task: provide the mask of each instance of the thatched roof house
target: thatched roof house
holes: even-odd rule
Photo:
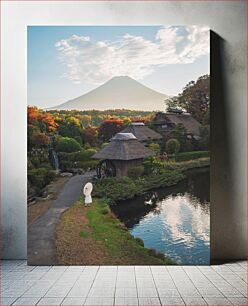
[[[155,128],[159,133],[166,134],[166,133],[171,131],[177,124],[182,124],[185,128],[187,132],[188,135],[191,135],[196,138],[199,138],[200,134],[200,128],[201,124],[189,114],[177,111],[172,111],[165,113],[161,112],[157,113],[155,117],[152,122]]]
[[[115,167],[117,176],[122,176],[127,175],[129,168],[138,165],[142,163],[145,157],[151,156],[155,153],[153,151],[146,147],[141,143],[138,140],[132,133],[117,133],[103,149],[93,155],[92,158],[97,159],[103,159],[110,160]]]
[[[162,139],[162,136],[158,133],[146,126],[145,125],[143,122],[133,122],[123,130],[120,132],[125,133],[132,133],[138,140],[139,141],[147,144],[149,142],[156,142]]]

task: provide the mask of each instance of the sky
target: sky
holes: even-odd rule
[[[209,28],[204,26],[28,26],[28,68],[28,105],[35,105],[41,108],[51,107],[77,97],[101,85],[113,77],[126,75],[155,90],[168,95],[177,95],[189,81],[196,80],[200,75],[209,74]]]

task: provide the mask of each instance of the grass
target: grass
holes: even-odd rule
[[[89,264],[106,265],[168,265],[176,263],[167,258],[162,254],[150,249],[145,248],[141,239],[133,237],[115,215],[111,211],[107,203],[102,199],[94,199],[94,203],[90,207],[86,207],[79,201],[73,205],[70,209],[65,212],[57,228],[57,238],[56,242],[59,264],[81,264],[85,265]]]
[[[174,263],[170,260],[165,258],[164,259],[162,254],[151,253],[153,252],[143,247],[143,246],[139,239],[134,238],[127,230],[123,224],[113,215],[108,206],[104,201],[105,200],[96,199],[94,203],[88,210],[86,215],[89,221],[89,224],[92,230],[92,234],[95,240],[99,241],[103,246],[107,256],[110,264],[170,264]]]
[[[83,202],[78,201],[71,207],[65,212],[64,212],[60,221],[56,228],[56,249],[58,264],[67,265],[98,265],[103,264],[105,256],[104,250],[99,242],[95,240],[92,236],[92,230],[89,225],[89,221],[86,216],[86,212],[87,210],[82,203]]]
[[[89,237],[89,233],[84,231],[82,231],[79,233],[80,237],[86,238],[84,237]]]

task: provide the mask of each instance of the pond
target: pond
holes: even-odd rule
[[[131,200],[122,201],[111,208],[116,215],[127,227],[129,231],[133,236],[141,238],[144,242],[145,247],[151,248],[161,252],[179,264],[210,264],[210,193],[209,168],[203,168],[192,170],[187,172],[187,178],[175,186],[158,189],[150,192],[143,196],[137,197]]]

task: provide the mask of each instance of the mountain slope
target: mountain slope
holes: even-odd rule
[[[101,110],[122,108],[134,110],[145,110],[149,111],[158,110],[165,110],[165,105],[164,101],[168,96],[151,89],[145,86],[131,78],[126,76],[118,76],[120,77],[115,77],[93,90],[79,97],[49,109],[68,110],[76,109],[81,110],[90,110],[94,109]]]

